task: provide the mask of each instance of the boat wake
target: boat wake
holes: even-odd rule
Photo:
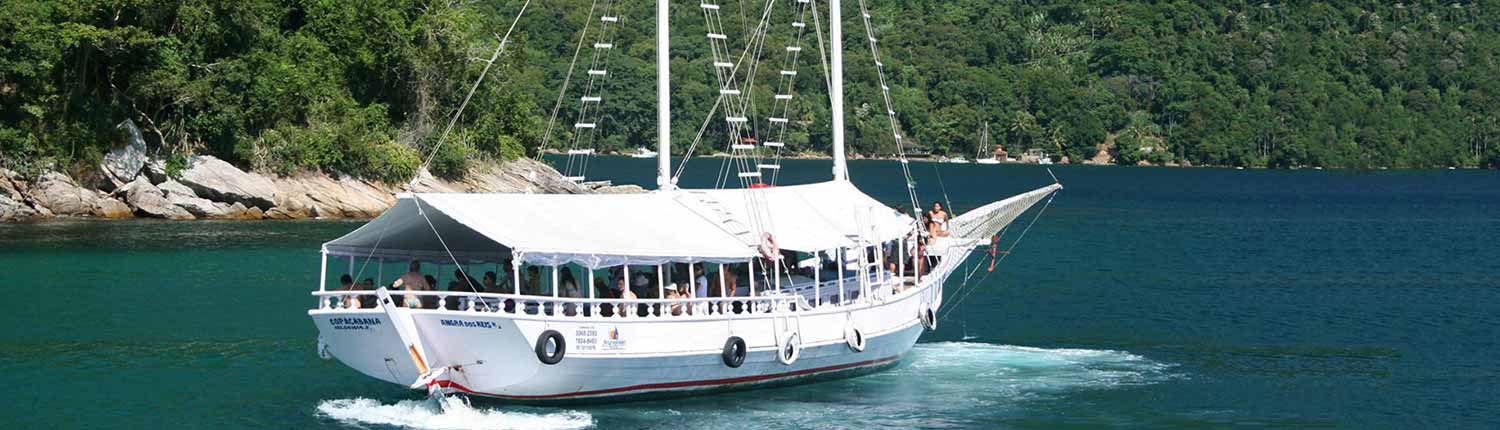
[[[954,389],[973,388],[978,384],[990,390],[1001,390],[1017,397],[1038,393],[1056,393],[1075,390],[1098,389],[1149,384],[1177,377],[1170,371],[1175,365],[1156,361],[1125,351],[1084,349],[1054,349],[966,342],[921,343],[914,347],[910,365],[892,372],[892,377],[902,379],[917,378],[954,384]]]
[[[363,398],[324,400],[316,407],[320,415],[349,424],[366,424],[421,429],[463,430],[468,429],[520,429],[535,430],[558,429],[580,429],[593,426],[594,420],[587,412],[567,411],[548,413],[532,413],[509,411],[472,406],[464,397],[450,396],[437,399],[413,400],[403,400],[393,404],[383,404],[373,399]]]

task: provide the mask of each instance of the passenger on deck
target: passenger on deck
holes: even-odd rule
[[[336,291],[354,291],[356,287],[355,287],[353,279],[348,273],[340,276],[340,285]],[[340,307],[345,308],[359,308],[356,297],[352,295],[343,295],[340,300]]]
[[[948,215],[944,210],[940,202],[934,202],[931,210],[927,212],[927,216],[929,224],[929,229],[933,237],[945,237],[949,235],[948,228]]]
[[[631,290],[628,285],[627,280],[622,277],[616,282],[615,293],[617,298],[625,300],[634,300],[638,298]],[[621,304],[614,309],[616,314],[622,317],[626,316],[631,312],[627,312],[627,305]]]
[[[486,271],[482,278],[482,292],[496,294],[503,294],[502,287],[498,282],[496,273],[492,271]]]
[[[420,296],[420,301],[422,304],[422,308],[427,309],[435,309],[438,299],[436,296]],[[437,279],[433,276],[429,275],[425,275],[424,278],[431,291],[438,291],[437,287],[438,283]]]
[[[530,266],[526,268],[526,275],[522,283],[523,284],[521,293],[524,295],[532,295],[534,296],[541,295],[541,276],[539,268],[536,266]]]
[[[411,260],[409,264],[409,271],[401,275],[392,285],[393,289],[404,287],[407,291],[431,291],[433,286],[421,272],[420,262],[416,260]],[[417,295],[406,295],[404,298],[404,306],[409,307],[420,307],[422,301]]]
[[[576,298],[581,298],[583,297],[572,272],[571,268],[565,267],[561,269],[559,284],[561,297]]]
[[[690,290],[689,284],[685,283],[675,283],[666,287],[666,299],[685,299],[690,298],[689,294]],[[685,305],[680,302],[670,304],[670,309],[671,315],[677,316],[683,314],[685,310]]]
[[[697,298],[708,297],[709,283],[709,278],[706,266],[702,263],[696,263],[694,266],[694,273],[696,276],[693,283],[694,287],[693,291],[694,291],[693,297]]]
[[[370,295],[365,295],[360,297],[359,301],[362,308],[374,308],[376,305],[376,296]],[[375,291],[375,281],[371,278],[366,278],[359,284],[359,290],[366,291]]]

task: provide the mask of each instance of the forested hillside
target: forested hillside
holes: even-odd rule
[[[992,140],[1014,153],[1033,147],[1080,161],[1109,148],[1117,161],[1257,166],[1404,167],[1500,165],[1500,12],[1494,3],[1274,2],[999,2],[987,0],[878,1],[870,5],[904,135],[937,153],[973,155],[983,124],[990,123]],[[409,178],[482,68],[522,2],[399,1],[334,2],[305,0],[64,2],[9,0],[0,29],[0,164],[24,170],[93,163],[120,138],[117,125],[128,118],[141,126],[153,151],[174,161],[189,153],[208,153],[266,171],[322,169],[387,180]],[[533,2],[515,37],[433,164],[438,174],[458,174],[467,160],[513,157],[537,151],[585,22],[593,0]],[[653,4],[638,1],[616,4],[622,22],[604,86],[603,150],[651,146],[654,136]],[[673,13],[674,139],[678,150],[685,148],[717,98],[701,11],[695,2],[676,2]],[[855,152],[881,156],[895,152],[856,1],[846,0],[845,23],[850,142]],[[810,32],[802,59],[788,145],[797,152],[826,153],[829,143],[825,79]],[[737,53],[764,3],[723,1],[724,26]],[[767,55],[756,82],[756,106],[770,106],[780,56]],[[766,46],[777,49],[792,36],[790,10],[778,2]],[[570,126],[576,115],[578,70],[557,121]],[[704,145],[723,146],[722,121],[710,121]],[[568,137],[554,133],[548,145],[555,148]]]

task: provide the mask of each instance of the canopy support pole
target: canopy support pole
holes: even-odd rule
[[[326,291],[328,257],[328,251],[324,248],[321,252],[319,276],[319,291],[321,292]]]
[[[522,293],[520,291],[521,285],[521,264],[519,259],[512,259],[512,270],[513,290],[513,294],[518,296]]]
[[[784,264],[782,257],[779,254],[773,262],[772,273],[774,285],[774,289],[777,293],[781,293],[781,277],[780,277]]]
[[[719,262],[718,273],[720,292],[720,297],[729,297],[735,293],[727,290],[727,279],[724,264]]]
[[[755,278],[755,258],[748,259],[749,289],[749,297],[756,297]]]
[[[904,235],[899,241],[898,250],[897,274],[898,278],[902,279],[902,283],[904,284],[905,265],[905,251],[907,242]]]
[[[349,258],[348,270],[347,273],[353,278],[355,275],[354,270],[356,257],[354,255],[350,255]],[[354,281],[358,282],[360,280],[356,279]]]
[[[689,298],[696,298],[697,281],[697,277],[695,271],[695,267],[696,263],[689,263],[688,266],[689,292]]]
[[[663,264],[658,264],[656,267],[656,272],[658,284],[658,294],[656,298],[659,299],[665,298],[665,276],[664,274],[665,270]]]
[[[844,249],[841,247],[836,250],[837,267],[838,271],[839,299],[839,304],[843,306],[846,302],[845,285],[845,280]]]
[[[814,307],[820,307],[822,298],[821,293],[821,272],[822,268],[821,259],[821,252],[815,251],[814,254],[815,266],[813,271],[814,273],[814,286],[815,294]]]
[[[551,266],[551,277],[552,283],[551,292],[552,297],[555,298],[559,297],[559,273],[557,264],[556,265]]]

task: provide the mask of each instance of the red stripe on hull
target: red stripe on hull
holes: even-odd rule
[[[778,379],[819,374],[888,363],[899,360],[902,354],[884,358],[824,367],[774,374],[717,379],[646,384],[570,393],[535,395],[504,395],[475,391],[453,381],[434,381],[439,387],[456,389],[465,393],[495,398],[525,400],[565,399],[640,391],[709,386],[717,386],[766,381]]]

